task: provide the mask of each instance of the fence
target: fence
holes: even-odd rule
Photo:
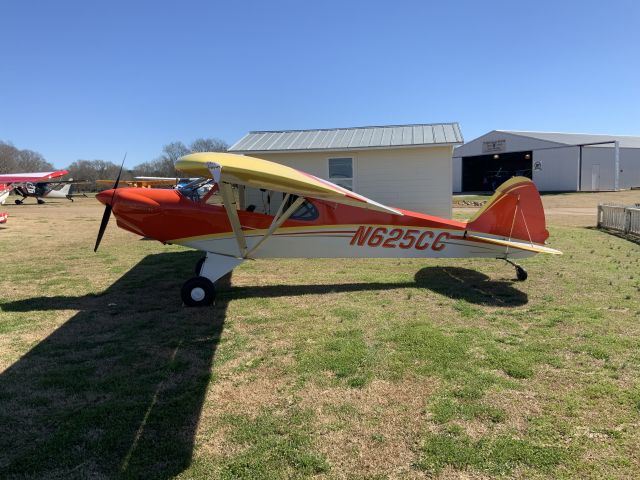
[[[608,205],[600,204],[598,207],[598,213],[597,224],[598,228],[604,228],[617,231],[629,235],[635,235],[640,237],[640,205],[632,206],[626,206]]]

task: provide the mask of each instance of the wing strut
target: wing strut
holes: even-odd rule
[[[302,196],[297,197],[285,211],[284,209],[290,197],[289,193],[286,194],[269,228],[258,242],[249,250],[247,248],[246,239],[243,232],[238,213],[235,198],[231,184],[226,182],[220,181],[222,167],[218,164],[214,162],[209,162],[207,166],[212,175],[214,181],[217,185],[223,200],[224,207],[226,211],[237,242],[241,258],[247,258],[257,250],[300,206],[306,199]]]
[[[246,240],[243,233],[238,214],[235,197],[231,185],[225,182],[217,183],[223,200],[224,207],[226,211],[237,242],[241,258],[245,258],[247,250]]]
[[[247,257],[255,252],[274,232],[278,228],[295,212],[304,201],[305,197],[299,197],[288,207],[286,211],[282,212],[291,194],[286,194],[286,195],[282,202],[278,211],[274,217],[270,226],[266,233],[262,237],[246,254]]]

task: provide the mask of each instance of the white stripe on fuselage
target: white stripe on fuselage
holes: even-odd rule
[[[495,258],[505,255],[506,247],[460,238],[451,238],[460,236],[464,233],[459,230],[429,229],[404,226],[372,226],[334,225],[332,229],[293,231],[279,230],[256,251],[252,258],[464,258],[468,257]],[[239,252],[235,237],[229,235],[222,238],[218,236],[189,238],[172,242],[196,249],[223,255],[238,256]],[[261,234],[252,234],[244,231],[248,250],[262,238]],[[511,258],[531,257],[535,253],[512,249],[508,253]]]

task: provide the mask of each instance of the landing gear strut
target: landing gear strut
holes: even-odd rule
[[[506,258],[504,258],[505,261],[515,267],[517,280],[520,281],[524,281],[528,278],[528,274],[526,270],[521,266],[510,260]]]
[[[199,276],[200,274],[205,261],[206,261],[206,256],[198,260],[195,266],[195,274]]]

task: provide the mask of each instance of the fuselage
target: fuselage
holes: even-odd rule
[[[504,255],[504,248],[466,238],[466,223],[415,212],[401,210],[402,216],[315,199],[307,199],[306,203],[250,256],[254,258],[281,257],[318,258],[367,258],[480,257],[495,258]],[[159,189],[121,188],[102,192],[96,196],[103,203],[112,205],[117,222],[120,227],[141,236],[152,238],[164,243],[177,244],[208,252],[230,256],[239,256],[239,248],[226,212],[222,206],[192,200],[177,190]],[[239,210],[238,214],[248,249],[260,241],[273,221],[274,216],[261,213]],[[532,253],[521,251],[511,253],[511,257],[527,257]]]

